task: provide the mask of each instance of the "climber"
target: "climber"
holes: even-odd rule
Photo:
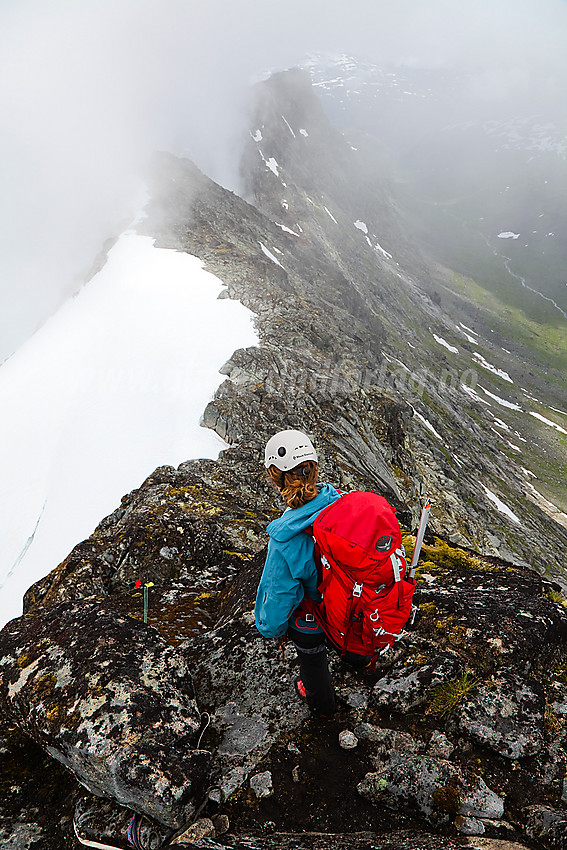
[[[320,512],[339,498],[339,493],[330,484],[317,484],[318,472],[317,454],[311,440],[298,430],[286,430],[278,433],[269,440],[265,450],[265,465],[269,479],[281,494],[287,506],[282,516],[270,523],[267,528],[270,537],[266,561],[257,593],[255,608],[256,627],[265,638],[275,639],[282,647],[288,638],[295,646],[299,660],[300,676],[295,683],[296,691],[313,712],[326,716],[335,712],[335,700],[328,665],[324,631],[311,614],[301,615],[296,611],[306,593],[315,601],[319,599],[317,568],[313,555],[314,543],[309,533],[305,533]]]

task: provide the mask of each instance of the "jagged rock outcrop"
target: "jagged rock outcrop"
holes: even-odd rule
[[[39,616],[14,619],[0,634],[0,697],[3,711],[17,726],[73,772],[82,784],[95,794],[109,796],[174,828],[187,822],[203,799],[208,783],[210,752],[196,749],[201,719],[195,700],[189,669],[183,656],[165,642],[157,632],[132,619],[106,612],[97,602],[80,602],[55,604]]]
[[[159,755],[169,771],[189,768],[186,728],[193,746],[202,711],[211,716],[200,746],[210,754],[210,770],[201,789],[207,817],[223,810],[240,835],[269,823],[310,831],[339,833],[344,817],[384,835],[411,822],[418,836],[420,825],[454,834],[528,840],[526,806],[536,804],[561,810],[567,755],[563,725],[553,706],[563,688],[567,638],[567,614],[556,588],[532,571],[479,558],[437,540],[425,544],[419,575],[417,622],[397,648],[380,661],[376,673],[354,673],[333,656],[332,669],[340,705],[337,718],[321,727],[294,696],[295,659],[291,648],[283,656],[275,644],[263,640],[253,625],[253,602],[264,558],[261,526],[277,507],[276,495],[263,485],[247,513],[237,511],[224,483],[249,458],[248,449],[233,448],[217,464],[202,461],[159,470],[94,532],[93,570],[120,563],[120,553],[130,552],[121,562],[121,581],[106,575],[105,595],[71,602],[73,574],[59,570],[28,594],[28,615],[3,630],[2,706],[34,740],[60,748],[76,724],[77,694],[102,685],[96,670],[105,670],[109,713],[114,715],[112,673],[123,679],[112,648],[96,638],[126,631],[139,647],[138,658],[154,648],[152,665],[159,669],[159,689],[167,704],[156,710],[169,721]],[[79,654],[90,672],[77,682],[70,681],[51,691],[34,688],[45,649],[30,640],[34,634],[51,634],[60,617],[68,625],[65,634],[81,634],[87,621],[91,635]],[[154,789],[154,799],[130,800],[129,805],[155,821],[172,823],[162,812],[171,803]],[[159,580],[150,590],[149,625],[141,623],[141,598],[130,580],[136,575]],[[117,803],[127,801],[101,780],[94,790],[113,796],[115,831],[127,817]],[[165,662],[170,656],[181,671],[191,671],[199,713],[173,667]],[[180,548],[176,571],[171,574],[171,559],[158,555],[164,546],[171,550],[174,535]],[[130,741],[111,741],[117,760],[132,758]],[[75,556],[84,576],[88,544],[78,546]],[[357,742],[353,750],[340,745],[346,731]],[[25,677],[16,706],[8,694]],[[53,699],[57,699],[57,724],[47,718]],[[507,616],[508,604],[524,616]],[[410,552],[413,538],[404,532],[405,544]],[[144,518],[144,536],[139,535],[140,516]],[[480,798],[495,805],[481,807]]]

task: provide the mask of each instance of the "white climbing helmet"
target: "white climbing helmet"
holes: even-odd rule
[[[308,437],[302,432],[290,429],[279,432],[272,437],[268,442],[265,449],[265,467],[269,468],[273,464],[282,472],[288,471],[303,462],[309,460],[317,462],[317,456],[314,446]]]

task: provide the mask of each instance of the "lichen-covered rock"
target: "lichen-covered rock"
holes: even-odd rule
[[[442,759],[449,759],[455,748],[454,744],[449,740],[445,733],[439,730],[433,730],[427,750],[427,754],[433,758]]]
[[[211,714],[211,733],[218,739],[211,782],[217,786],[220,800],[227,799],[254,771],[258,763],[281,736],[297,728],[308,715],[307,707],[295,697],[293,685],[296,667],[296,654],[292,648],[287,649],[284,657],[273,641],[265,641],[253,626],[252,600],[257,584],[255,572],[254,582],[249,583],[242,577],[237,591],[234,587],[224,610],[222,624],[201,638],[186,642],[179,647],[194,672],[195,686],[200,706]]]
[[[503,817],[504,805],[502,798],[489,788],[481,777],[465,773],[449,762],[433,759],[427,756],[409,757],[393,751],[388,765],[375,773],[369,773],[358,787],[359,792],[373,803],[379,803],[396,807],[401,805],[409,809],[418,809],[430,823],[439,824],[446,822],[456,815],[467,817],[497,819]]]
[[[273,794],[273,783],[271,771],[265,771],[254,775],[250,779],[250,788],[258,799],[270,796]]]
[[[62,603],[45,610],[41,616],[26,616],[10,622],[0,633],[0,701],[3,711],[27,734],[72,771],[93,794],[109,796],[174,828],[186,823],[205,794],[210,764],[210,753],[194,749],[201,722],[186,661],[152,629],[131,618],[118,616],[92,602]]]
[[[352,749],[356,748],[358,744],[358,740],[356,736],[349,730],[342,730],[339,734],[339,745],[344,749]]]
[[[176,589],[184,595],[185,609],[192,610],[187,597],[215,593],[240,567],[242,558],[266,545],[265,526],[276,514],[267,482],[253,480],[254,493],[247,491],[247,462],[241,463],[238,473],[240,484],[237,495],[233,491],[234,471],[228,459],[219,469],[211,461],[187,462],[176,469],[166,466],[157,468],[141,486],[124,497],[119,508],[102,520],[91,537],[77,545],[65,560],[48,575],[34,584],[24,595],[24,614],[60,602],[92,597],[103,598],[122,611],[132,611],[135,603],[129,591],[136,581],[153,583],[150,614],[159,613],[161,622],[178,621],[184,615],[175,596]],[[240,555],[244,544],[245,555]]]
[[[235,755],[248,753],[261,744],[268,734],[268,728],[265,722],[258,716],[251,717],[240,714],[236,703],[231,703],[218,709],[214,718],[218,728],[223,730],[223,736],[219,748],[219,753]]]
[[[553,661],[558,645],[567,637],[567,610],[559,601],[555,601],[550,586],[535,571],[520,567],[511,568],[509,564],[481,564],[478,560],[457,551],[438,541],[439,545],[428,550],[439,558],[438,566],[428,574],[430,580],[419,583],[417,595],[420,609],[420,632],[457,651],[473,665],[479,665],[488,670],[496,669],[502,666],[525,674],[526,661],[534,674]],[[449,568],[452,557],[456,570]]]
[[[542,749],[544,742],[544,725],[545,697],[542,685],[533,679],[527,679],[506,671],[502,671],[475,690],[474,695],[459,707],[459,724],[462,731],[474,740],[491,748],[502,755],[513,760],[536,754]]]
[[[432,687],[453,678],[458,672],[460,665],[458,658],[446,652],[437,656],[426,664],[414,665],[408,668],[403,667],[394,669],[376,683],[371,696],[371,704],[375,707],[383,707],[387,706],[399,711],[405,712],[420,705],[426,701],[428,690]]]

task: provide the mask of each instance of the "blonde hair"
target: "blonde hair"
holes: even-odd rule
[[[318,464],[313,461],[306,461],[288,472],[280,471],[275,465],[271,465],[267,471],[269,478],[282,495],[287,506],[291,508],[298,508],[315,498],[318,494],[316,483],[318,476]]]

